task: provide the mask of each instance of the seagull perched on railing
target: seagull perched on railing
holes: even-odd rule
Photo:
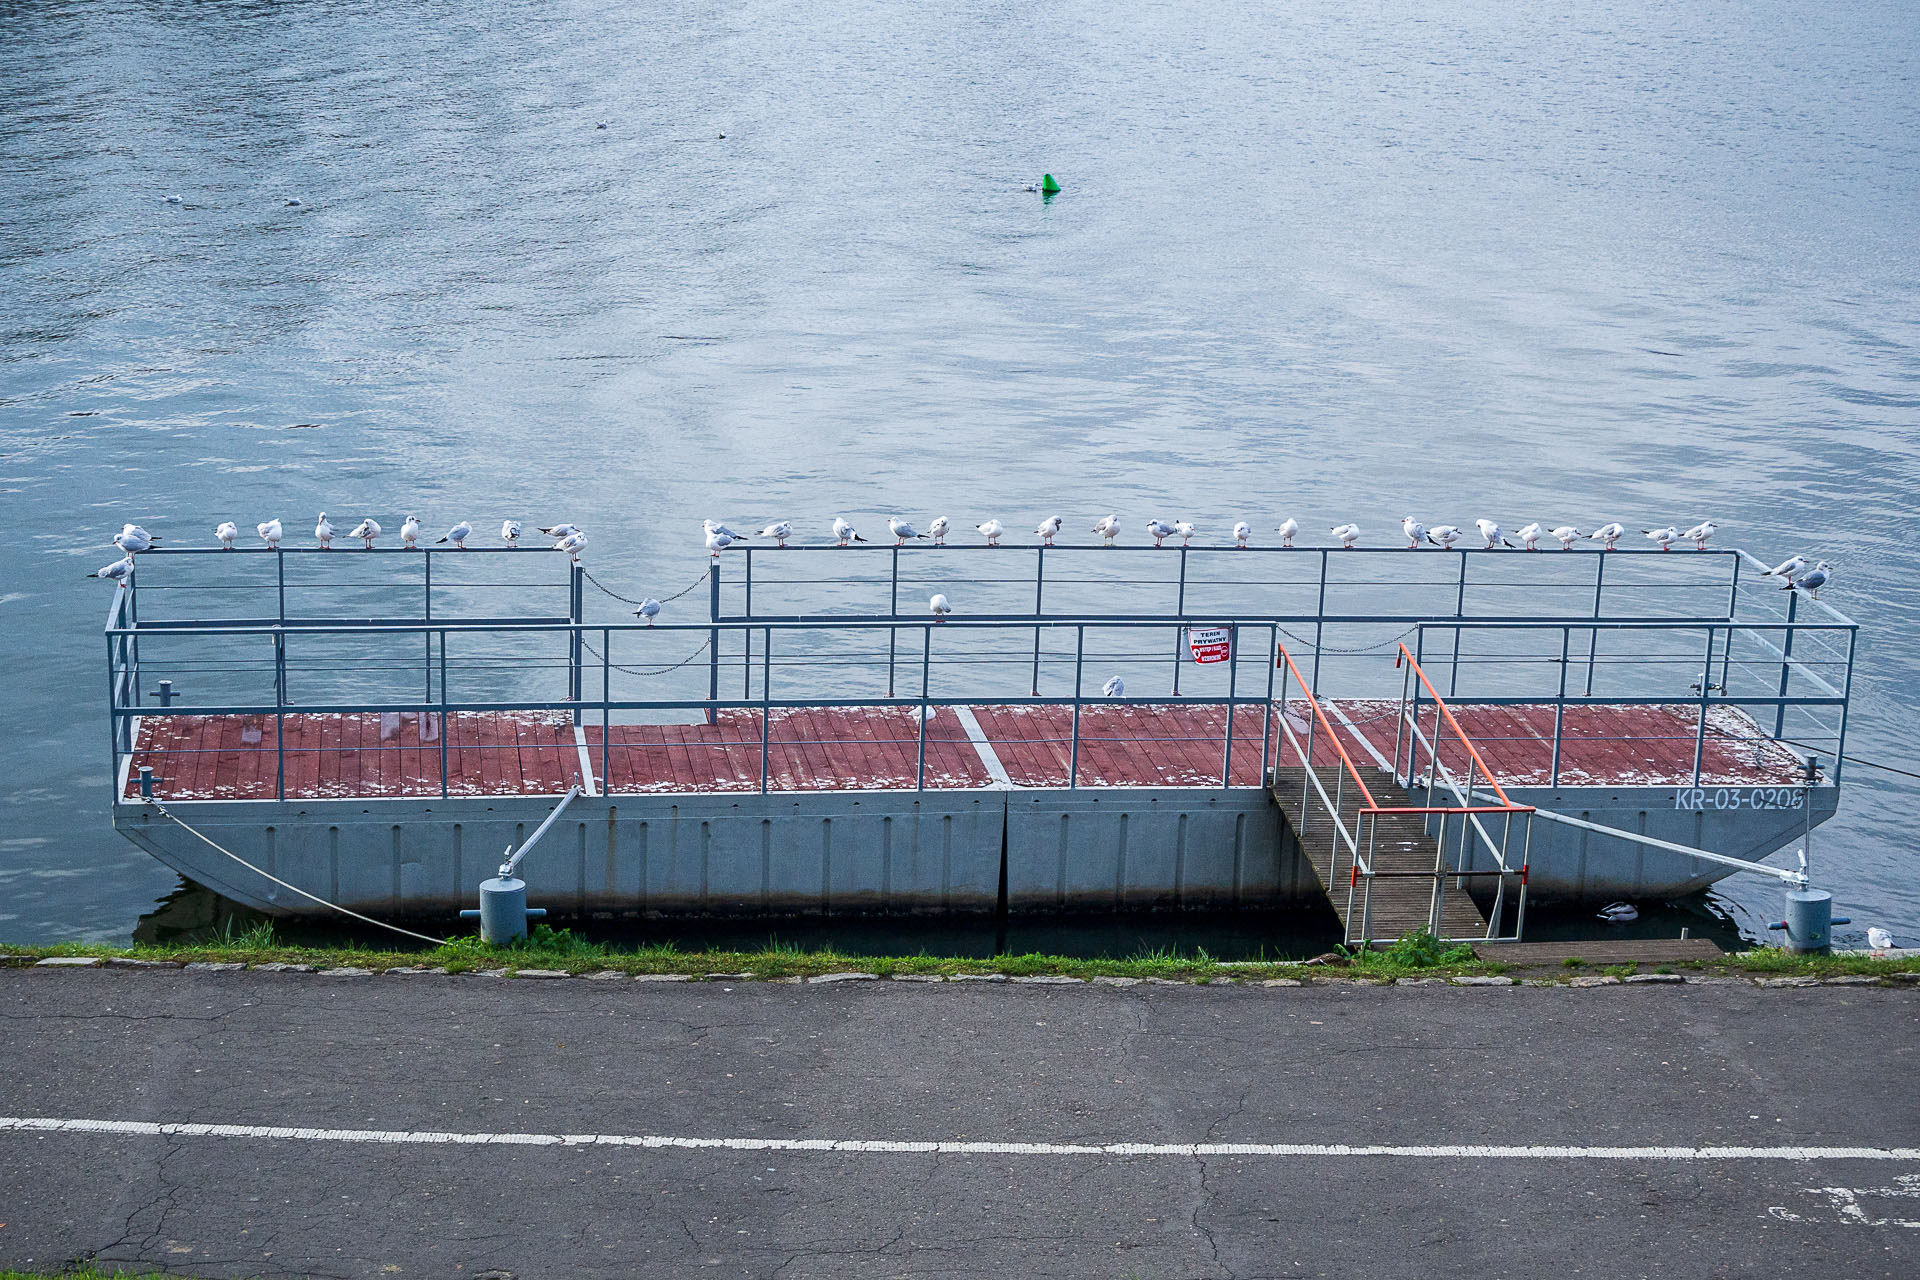
[[[748,536],[732,530],[724,524],[710,520],[703,520],[703,527],[710,532],[717,532],[725,535],[733,541],[745,541],[750,540]]]
[[[1096,521],[1092,527],[1092,531],[1101,535],[1106,545],[1110,547],[1114,545],[1121,532],[1119,517],[1115,514],[1109,514]]]
[[[518,521],[509,519],[502,522],[501,537],[509,546],[516,546],[522,534],[522,524]]]
[[[1176,531],[1174,526],[1158,519],[1148,521],[1146,531],[1153,540],[1155,547],[1162,546],[1165,538],[1174,534]]]
[[[1237,549],[1245,549],[1248,545],[1252,530],[1250,525],[1244,521],[1234,524],[1233,533]]]
[[[1463,536],[1462,531],[1457,527],[1449,525],[1440,525],[1429,529],[1427,533],[1427,541],[1445,549],[1451,549]]]
[[[1662,551],[1670,551],[1672,542],[1678,539],[1682,536],[1677,528],[1670,525],[1644,531],[1644,536],[1658,545]]]
[[[577,530],[555,543],[553,550],[563,552],[569,555],[571,562],[578,563],[581,553],[585,548],[588,542],[587,534],[583,531]]]
[[[793,532],[791,523],[784,521],[779,521],[764,527],[759,536],[774,539],[777,548],[784,549]]]
[[[705,529],[705,544],[713,558],[718,559],[722,551],[731,546],[735,540],[733,535],[720,526],[707,522]]]
[[[1125,686],[1122,677],[1116,675],[1108,679],[1103,686],[1102,691],[1104,696],[1114,698],[1125,697]]]
[[[274,518],[257,526],[257,532],[261,539],[271,548],[278,549],[284,535],[283,527],[280,519]]]
[[[328,520],[326,514],[323,510],[318,517],[314,532],[315,539],[322,550],[330,550],[332,541],[335,531],[334,527]]]
[[[1484,518],[1479,518],[1474,522],[1485,540],[1485,549],[1492,549],[1499,544],[1511,548],[1512,544],[1504,538],[1501,528],[1497,522]]]
[[[1586,536],[1588,540],[1600,541],[1603,545],[1603,550],[1614,550],[1618,541],[1626,531],[1625,526],[1617,522],[1610,522],[1600,526]]]
[[[1717,531],[1717,525],[1710,520],[1706,520],[1684,531],[1680,536],[1695,542],[1696,550],[1705,550],[1707,543]]]
[[[947,596],[941,593],[936,593],[930,597],[929,607],[934,616],[935,623],[941,623],[953,611]]]
[[[465,539],[472,536],[473,530],[471,524],[463,520],[454,525],[445,536],[437,540],[437,544],[443,544],[451,542],[456,549],[465,549],[464,544]]]
[[[417,549],[417,543],[422,531],[418,516],[409,515],[404,518],[400,531],[404,549],[410,550]]]
[[[549,527],[540,527],[539,532],[558,539],[563,539],[577,532],[583,531],[580,527],[569,523],[562,523]]]
[[[985,522],[976,526],[977,530],[984,536],[988,546],[999,546],[999,540],[1004,532],[1004,527],[1001,521],[996,518],[991,518]]]
[[[1356,543],[1361,531],[1357,524],[1349,522],[1334,526],[1329,530],[1332,535],[1340,540],[1343,549],[1352,549]]]
[[[363,541],[365,549],[374,550],[375,540],[382,532],[382,526],[376,521],[369,517],[362,520],[350,532],[349,536],[359,538]]]
[[[1571,550],[1575,542],[1586,538],[1588,535],[1582,534],[1575,525],[1563,525],[1549,531],[1549,535],[1559,541],[1563,551]]]
[[[1197,533],[1197,526],[1192,522],[1183,520],[1175,523],[1172,531],[1181,538],[1183,547],[1190,545],[1191,539]]]
[[[1054,515],[1044,519],[1036,526],[1035,533],[1043,540],[1043,545],[1052,546],[1054,538],[1060,530],[1063,524],[1061,516]]]
[[[1807,591],[1813,599],[1818,599],[1818,590],[1830,581],[1831,571],[1829,564],[1824,561],[1817,561],[1814,567],[1795,579],[1790,581],[1781,589],[1789,591],[1799,589]]]
[[[238,535],[237,525],[231,521],[223,521],[214,528],[214,535],[226,550],[232,550]]]
[[[118,548],[130,557],[150,549],[157,540],[141,527],[130,523],[124,525],[121,532],[110,538],[109,544]]]
[[[134,567],[133,557],[130,555],[97,570],[85,577],[110,580],[124,584],[125,580],[132,574]]]
[[[913,528],[912,524],[903,518],[894,517],[888,519],[888,525],[890,532],[896,537],[896,546],[904,545],[908,540],[925,540],[928,535],[920,533]]]
[[[1281,535],[1283,548],[1292,548],[1293,540],[1299,530],[1299,526],[1296,520],[1290,517],[1274,530]]]
[[[643,599],[634,611],[634,616],[645,619],[647,625],[652,626],[662,607],[661,601],[649,596]]]
[[[1516,530],[1516,535],[1525,549],[1531,551],[1538,551],[1538,542],[1542,534],[1542,526],[1537,522],[1530,522]]]
[[[947,516],[942,515],[934,518],[929,525],[928,534],[936,546],[944,545],[946,536],[951,527],[950,521]]]
[[[832,524],[832,531],[835,537],[837,546],[845,547],[852,542],[867,542],[865,538],[859,534],[853,525],[841,517],[836,517]]]
[[[1403,532],[1408,539],[1408,549],[1417,549],[1428,533],[1427,527],[1409,514],[1403,518]]]
[[[1804,556],[1797,554],[1767,571],[1766,576],[1777,576],[1785,578],[1789,583],[1793,581],[1795,577],[1810,567],[1810,562],[1806,560]]]

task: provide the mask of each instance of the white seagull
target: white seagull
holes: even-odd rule
[[[764,527],[759,536],[774,539],[777,548],[784,549],[793,532],[791,523],[784,521],[779,521]]]
[[[835,517],[831,527],[836,540],[836,545],[840,547],[846,547],[852,542],[863,542],[868,541],[859,534],[853,525],[841,517]]]
[[[1036,527],[1035,532],[1043,541],[1043,545],[1052,546],[1054,538],[1061,529],[1063,522],[1062,518],[1056,515],[1045,518]]]
[[[712,557],[718,559],[722,551],[733,545],[735,537],[722,528],[714,525],[709,522],[705,529],[705,543]]]
[[[1237,549],[1245,549],[1248,544],[1252,530],[1249,524],[1243,521],[1235,524],[1233,528],[1233,534]]]
[[[418,516],[408,515],[404,519],[400,529],[404,549],[410,550],[417,549],[417,543],[422,531]]]
[[[516,546],[522,534],[522,526],[519,521],[508,519],[503,522],[501,529],[501,538],[511,546]]]
[[[1485,540],[1485,549],[1491,549],[1498,545],[1513,546],[1504,538],[1501,528],[1497,522],[1484,518],[1479,518],[1474,522]]]
[[[1563,525],[1549,531],[1549,535],[1559,541],[1563,551],[1571,550],[1575,542],[1583,539],[1589,536],[1580,532],[1575,525]]]
[[[562,523],[549,527],[539,527],[539,532],[558,539],[563,539],[577,532],[583,531],[580,527],[569,523]]]
[[[130,557],[150,549],[157,540],[141,527],[133,524],[126,524],[121,532],[110,538],[109,544],[118,548]]]
[[[1639,912],[1632,904],[1624,902],[1615,902],[1602,907],[1596,917],[1609,923],[1619,924],[1632,922],[1638,918]]]
[[[1644,531],[1644,536],[1658,545],[1662,551],[1670,551],[1672,542],[1678,539],[1682,536],[1678,529],[1670,525],[1665,527],[1657,528]]]
[[[1522,526],[1515,532],[1525,550],[1538,551],[1538,542],[1543,533],[1542,526],[1537,522],[1531,522]]]
[[[1810,567],[1810,562],[1800,555],[1796,554],[1788,560],[1784,561],[1767,571],[1766,576],[1780,576],[1790,582],[1803,571]]]
[[[232,550],[238,535],[237,525],[231,521],[222,521],[213,531],[216,538],[226,550]]]
[[[1876,951],[1884,951],[1894,949],[1894,938],[1887,929],[1873,925],[1867,931],[1867,937],[1870,948]]]
[[[934,518],[929,525],[928,534],[936,546],[945,545],[945,539],[951,527],[950,519],[943,515]]]
[[[1710,520],[1706,520],[1684,531],[1680,536],[1695,542],[1696,550],[1705,550],[1707,543],[1717,531],[1717,525]]]
[[[944,621],[946,616],[952,612],[951,605],[946,595],[939,593],[930,596],[929,605],[930,611],[934,614],[935,622],[939,623]]]
[[[1183,547],[1190,545],[1191,539],[1198,532],[1195,524],[1189,521],[1177,521],[1173,527],[1173,532],[1181,538]]]
[[[1427,534],[1428,541],[1445,549],[1451,549],[1455,543],[1459,541],[1463,535],[1461,530],[1457,527],[1449,525],[1442,525],[1431,528]]]
[[[283,527],[280,520],[276,518],[257,525],[257,532],[259,536],[271,548],[278,549],[284,535]]]
[[[567,553],[573,563],[578,563],[581,554],[588,542],[587,534],[581,530],[577,530],[555,543],[553,550]]]
[[[1427,532],[1427,527],[1409,514],[1403,518],[1403,532],[1408,539],[1408,549],[1418,549],[1421,542],[1425,539]]]
[[[349,536],[361,539],[366,550],[374,550],[375,539],[382,533],[382,526],[370,517],[362,520],[350,531]]]
[[[91,578],[95,578],[123,583],[132,574],[134,567],[133,556],[127,556],[84,576]]]
[[[888,525],[890,532],[896,537],[896,546],[900,546],[913,539],[925,540],[928,536],[915,530],[910,522],[898,517],[888,519]]]
[[[1122,677],[1116,675],[1108,679],[1103,686],[1102,691],[1104,696],[1114,698],[1125,697],[1125,686]]]
[[[1352,549],[1355,545],[1361,531],[1357,524],[1349,522],[1334,526],[1330,529],[1330,533],[1340,540],[1343,549]]]
[[[1296,520],[1290,517],[1274,530],[1281,535],[1283,547],[1290,549],[1293,545],[1293,540],[1299,530],[1299,526]]]
[[[1587,536],[1588,540],[1600,541],[1603,545],[1603,550],[1614,550],[1618,541],[1626,531],[1626,527],[1617,522],[1610,522],[1600,526]]]
[[[652,626],[662,607],[661,602],[649,596],[643,599],[634,611],[634,616],[645,619],[647,625]]]
[[[748,536],[732,530],[725,524],[704,519],[703,526],[708,531],[721,533],[734,541],[744,541],[749,540]]]
[[[1788,582],[1781,590],[1792,590],[1799,589],[1806,590],[1813,598],[1818,599],[1818,590],[1830,581],[1831,571],[1829,564],[1824,561],[1818,561],[1811,570],[1807,571],[1796,579]]]
[[[1004,532],[1004,525],[996,518],[992,518],[975,527],[984,537],[988,546],[999,546],[999,540]]]
[[[335,532],[334,527],[328,520],[324,511],[319,513],[313,536],[322,550],[330,550],[333,537]]]
[[[451,542],[456,549],[465,549],[464,541],[473,534],[472,526],[467,521],[463,520],[453,526],[446,535],[437,540],[437,544],[443,544]]]
[[[1148,521],[1146,531],[1153,540],[1155,547],[1162,546],[1165,538],[1174,534],[1176,530],[1174,526],[1158,519]]]
[[[1092,531],[1101,535],[1106,545],[1110,547],[1114,545],[1121,532],[1119,517],[1115,514],[1109,514],[1098,520],[1092,527]]]

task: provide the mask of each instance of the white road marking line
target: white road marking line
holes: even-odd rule
[[[590,799],[598,795],[589,749],[583,727],[576,724],[573,728],[582,777],[584,795]]]
[[[1721,1147],[1663,1146],[1429,1145],[1268,1144],[1264,1143],[1114,1143],[1102,1144],[936,1140],[709,1138],[651,1135],[480,1133],[21,1117],[0,1117],[0,1132],[83,1133],[135,1136],[240,1138],[404,1145],[608,1146],[662,1149],[699,1149],[876,1154],[974,1154],[1050,1156],[1240,1156],[1294,1158],[1539,1159],[1731,1161],[1805,1161],[1828,1160],[1920,1161],[1920,1149],[1851,1146]]]
[[[968,707],[955,705],[950,708],[968,736],[995,787],[1014,790],[1014,784],[983,730]]]
[[[1393,767],[1391,763],[1360,730],[1357,724],[1342,711],[1337,704],[1330,701],[1324,704],[1326,710],[1346,728],[1382,770],[1393,773]]]

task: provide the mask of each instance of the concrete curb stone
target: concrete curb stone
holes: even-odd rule
[[[1091,979],[1091,984],[1121,987],[1139,985],[1142,980],[1134,977],[1101,975]]]
[[[750,972],[736,972],[734,973],[710,973],[703,975],[703,980],[710,981],[751,981],[757,976]]]
[[[1569,984],[1571,987],[1580,988],[1595,987],[1609,985],[1620,985],[1620,979],[1609,975],[1583,975],[1572,978]]]
[[[504,968],[490,968],[465,971],[468,975],[487,978],[498,978],[505,977],[508,971]]]
[[[878,975],[870,972],[845,971],[812,976],[807,983],[814,985],[831,984],[854,981],[878,981]]]
[[[286,962],[265,962],[252,965],[251,970],[258,972],[283,972],[312,973],[316,971],[316,966],[309,964]]]
[[[1453,985],[1468,986],[1510,986],[1515,985],[1515,981],[1512,977],[1497,976],[1465,975],[1452,978],[1448,981]]]
[[[571,973],[565,970],[528,968],[511,971],[507,976],[516,979],[566,979],[572,977]]]
[[[99,967],[103,963],[99,957],[49,957],[38,960],[35,967],[55,967],[64,968]]]
[[[633,981],[638,982],[686,982],[692,980],[691,975],[683,974],[640,974],[634,976]]]
[[[574,976],[582,980],[599,981],[622,980],[630,976],[619,970],[606,969],[593,971],[580,974]]]
[[[901,982],[934,983],[947,981],[943,975],[933,974],[897,974],[892,977],[892,981]]]
[[[184,966],[186,971],[193,972],[235,972],[243,970],[248,966],[239,962],[190,962]]]
[[[347,977],[373,976],[374,971],[370,969],[356,966],[338,966],[318,971],[318,976]]]
[[[1793,976],[1787,977],[1760,978],[1756,980],[1757,985],[1767,988],[1780,987],[1803,987],[1819,985],[1819,979],[1809,976]]]
[[[1436,977],[1402,977],[1394,980],[1394,986],[1416,986],[1447,985],[1447,979]]]
[[[1085,985],[1084,980],[1077,977],[1061,975],[1014,976],[1011,981],[1016,984],[1039,985]]]
[[[446,970],[439,966],[397,966],[380,971],[385,974],[406,976],[424,974],[445,974]]]
[[[1006,974],[956,974],[948,976],[948,981],[955,982],[976,982],[1005,983],[1009,981]]]
[[[1683,975],[1677,974],[1668,974],[1653,973],[1628,975],[1623,981],[1628,984],[1679,984],[1687,981]]]
[[[1274,978],[1261,981],[1262,987],[1300,987],[1305,985],[1301,980],[1289,978]]]
[[[183,967],[182,962],[167,960],[153,960],[124,957],[112,957],[107,960],[107,966],[114,968],[143,969],[178,969]]]
[[[1822,979],[1822,985],[1859,986],[1877,986],[1880,982],[1879,977],[1872,975],[1839,975]]]

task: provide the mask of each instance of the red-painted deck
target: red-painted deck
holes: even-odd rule
[[[603,760],[599,725],[575,729],[565,717],[524,713],[456,713],[443,725],[432,715],[287,715],[284,796],[300,799],[438,797],[442,789],[442,729],[448,795],[557,795],[582,781],[584,763],[591,763],[594,791],[621,793],[753,792],[760,790],[761,716],[745,710],[722,712],[716,724],[615,725]],[[918,768],[919,725],[903,708],[849,707],[774,712],[767,734],[770,791],[912,789]],[[1077,783],[1083,787],[1218,786],[1224,761],[1225,708],[1217,704],[1094,706],[1082,711]],[[936,789],[1067,786],[1072,748],[1071,707],[985,705],[937,710],[926,733],[925,786]],[[272,799],[281,793],[273,716],[143,717],[125,793],[136,794],[139,765],[152,766],[160,796],[176,799]],[[1559,783],[1566,786],[1691,785],[1697,720],[1688,707],[1569,707],[1563,732]],[[1539,786],[1551,779],[1553,707],[1457,706],[1454,715],[1502,784]],[[1714,708],[1704,741],[1702,782],[1711,785],[1789,785],[1801,776],[1797,759],[1737,710]],[[1341,743],[1363,772],[1377,768],[1394,753],[1397,701],[1323,700]],[[1244,705],[1235,714],[1231,784],[1259,786],[1264,708]],[[1450,731],[1440,749],[1443,764],[1464,776],[1466,757]],[[1270,728],[1283,767],[1301,763],[1281,739],[1277,704]],[[1334,746],[1319,732],[1313,750],[1315,765],[1337,764]],[[1297,734],[1307,733],[1304,703],[1285,708]]]

